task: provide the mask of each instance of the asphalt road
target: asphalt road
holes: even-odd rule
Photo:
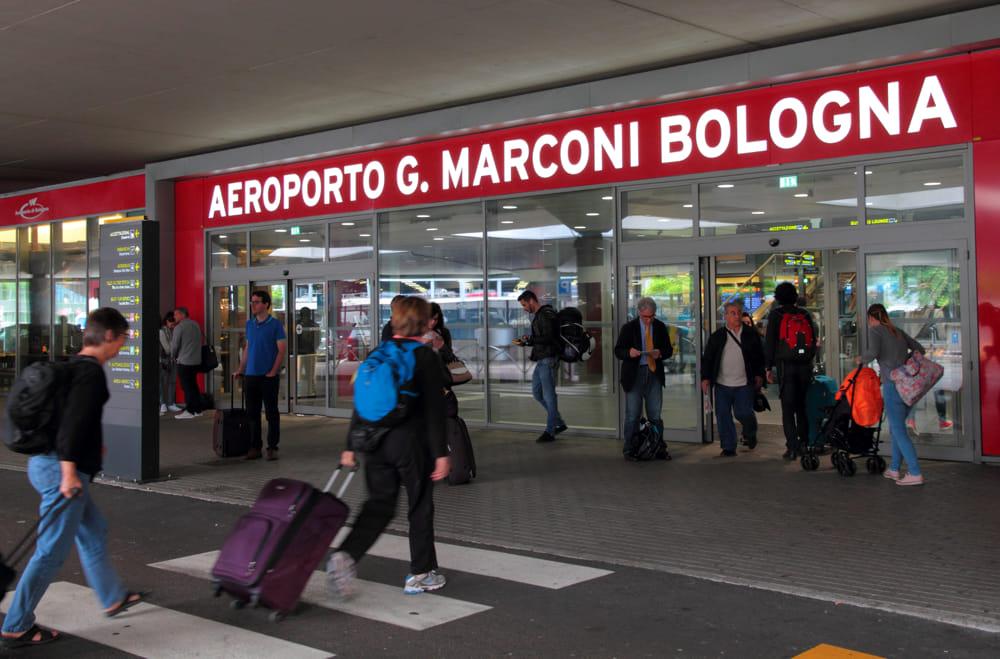
[[[369,556],[361,565],[359,576],[395,604],[392,588],[410,621],[384,622],[385,604],[347,613],[318,603],[303,603],[297,613],[278,623],[269,622],[264,609],[231,609],[226,598],[214,598],[208,580],[150,565],[216,551],[245,508],[98,485],[94,495],[110,523],[112,557],[130,587],[151,591],[150,606],[142,605],[112,621],[104,620],[93,597],[71,600],[87,584],[74,554],[40,609],[40,624],[59,619],[65,609],[75,633],[45,647],[20,650],[15,654],[27,657],[212,656],[475,657],[523,656],[528,657],[793,657],[823,644],[883,657],[1000,657],[1000,636],[878,611],[610,564],[571,562],[561,558],[512,552],[498,548],[452,543],[448,552],[463,569],[452,569],[441,559],[450,583],[437,594],[404,596],[401,587],[408,565],[400,558]],[[38,499],[22,473],[0,470],[0,551],[6,550],[34,519]],[[533,568],[553,575],[561,566],[528,560],[526,571],[503,567],[522,558],[553,560],[571,573],[584,566],[608,572],[557,589],[524,582]],[[449,606],[459,611],[451,621],[433,624],[433,618]],[[851,579],[849,566],[827,566],[817,557],[816,570],[840,569]],[[413,621],[427,623],[426,630],[411,629]],[[754,556],[733,556],[733,561],[752,561]]]

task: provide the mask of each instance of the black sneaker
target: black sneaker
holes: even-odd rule
[[[754,435],[744,439],[745,443],[749,450],[755,449],[758,443],[756,435]]]
[[[555,440],[555,436],[547,432],[543,432],[536,440],[537,443],[543,443],[552,442]]]
[[[720,454],[719,457],[732,457],[736,456],[736,451],[732,450],[729,450],[723,449]]]
[[[789,461],[795,460],[797,457],[797,453],[789,448],[783,453],[782,458]]]
[[[568,426],[565,424],[560,424],[560,425],[554,428],[553,435],[558,435],[567,430],[568,430]]]

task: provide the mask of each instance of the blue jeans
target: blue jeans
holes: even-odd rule
[[[626,402],[623,438],[627,443],[637,430],[638,422],[643,410],[644,404],[647,419],[662,429],[661,409],[662,405],[662,387],[655,373],[642,365],[638,370],[636,378],[630,391],[626,392]]]
[[[754,388],[750,385],[733,387],[718,384],[714,386],[715,398],[715,411],[721,448],[728,451],[735,451],[737,447],[736,429],[733,416],[741,423],[744,435],[749,438],[755,436],[757,432],[757,422],[753,407],[754,397]]]
[[[47,515],[64,497],[59,490],[61,479],[60,462],[54,453],[32,456],[28,463],[28,477],[32,485],[41,495],[40,514],[42,518],[36,549],[21,577],[3,625],[3,633],[16,633],[28,631],[35,622],[34,611],[50,584],[57,575],[75,542],[87,581],[94,590],[102,607],[107,609],[124,600],[127,592],[111,562],[106,543],[107,524],[91,498],[89,478],[81,474],[82,492],[67,504],[62,504],[53,517]]]
[[[547,410],[547,418],[545,431],[550,434],[554,434],[555,428],[565,424],[558,410],[555,380],[558,362],[555,357],[548,357],[538,361],[533,372],[532,381],[532,389],[533,397]]]
[[[915,448],[906,430],[905,420],[911,409],[903,401],[899,395],[894,384],[890,381],[882,383],[882,391],[892,444],[892,455],[890,469],[898,472],[904,459],[909,473],[916,476],[921,474]]]

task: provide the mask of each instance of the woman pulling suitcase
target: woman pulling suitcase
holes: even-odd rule
[[[410,572],[405,578],[404,593],[417,594],[442,588],[447,580],[439,573],[434,544],[432,482],[447,478],[449,471],[448,450],[444,433],[444,379],[439,356],[429,347],[421,345],[412,351],[415,362],[412,390],[420,396],[420,403],[410,406],[410,415],[387,432],[375,449],[365,454],[364,464],[368,497],[350,533],[327,563],[328,584],[332,597],[347,598],[355,592],[356,565],[384,531],[395,514],[400,485],[406,488],[408,499],[409,539],[411,555]],[[421,298],[407,297],[393,305],[392,314],[393,340],[419,342],[426,331],[431,314],[430,304]],[[341,463],[349,468],[357,462],[355,452],[349,449],[342,452]],[[356,414],[351,425],[358,422]]]

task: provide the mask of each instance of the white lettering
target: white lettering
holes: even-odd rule
[[[957,124],[937,76],[932,75],[925,78],[910,122],[907,131],[909,133],[919,132],[924,121],[932,119],[939,119],[945,129],[955,128]]]
[[[525,165],[529,157],[529,147],[527,141],[522,139],[513,139],[504,141],[504,182],[510,182],[512,179],[512,171],[516,169],[519,177],[522,181],[528,179],[528,175],[526,170]],[[516,148],[518,155],[513,155]]]
[[[696,143],[701,154],[708,158],[718,158],[725,152],[729,145],[731,137],[731,126],[728,118],[722,110],[716,109],[710,109],[703,113],[696,124]],[[707,131],[709,124],[714,122],[718,124],[720,132],[719,140],[716,145],[709,145],[707,139]]]
[[[244,206],[246,214],[261,212],[260,200],[261,194],[261,184],[259,180],[255,179],[249,179],[245,184]]]
[[[824,121],[824,112],[829,105],[835,104],[842,108],[848,104],[850,100],[847,94],[838,90],[832,90],[821,95],[813,109],[812,116],[813,130],[821,141],[828,144],[833,144],[843,141],[851,130],[852,118],[850,113],[843,112],[832,115],[832,122],[836,129],[829,131]]]
[[[771,140],[778,147],[784,149],[791,149],[796,147],[804,140],[808,127],[807,112],[803,103],[796,98],[786,97],[777,102],[771,111],[769,125]],[[781,131],[780,123],[782,115],[789,110],[793,112],[795,119],[795,126],[791,136],[785,136]]]
[[[243,215],[242,209],[240,206],[240,196],[241,186],[240,182],[232,182],[227,185],[227,212],[229,217]]]
[[[871,120],[873,113],[889,135],[898,135],[900,131],[899,82],[891,82],[887,84],[888,107],[884,105],[870,86],[864,86],[859,89],[858,96],[858,107],[860,139],[871,139]]]
[[[747,105],[739,105],[736,109],[737,154],[744,154],[762,152],[767,151],[767,140],[748,140],[748,130]]]
[[[332,196],[338,204],[343,203],[341,191],[343,180],[343,175],[340,168],[333,167],[323,169],[323,200],[324,205],[330,205]]]
[[[285,210],[289,209],[291,199],[296,196],[301,192],[301,178],[296,174],[286,174],[283,178],[283,201],[282,205]]]
[[[318,172],[314,170],[309,170],[304,176],[302,180],[302,195],[305,205],[311,208],[317,206],[322,194],[320,177]]]
[[[384,189],[385,181],[385,175],[384,168],[379,160],[375,160],[368,163],[364,169],[363,186],[364,192],[368,199],[374,200],[380,197]]]
[[[637,121],[633,121],[629,123],[630,145],[629,149],[630,157],[630,167],[639,167],[639,125]]]
[[[348,199],[352,202],[357,200],[357,175],[363,171],[364,167],[360,164],[352,164],[343,167],[343,171],[349,180],[349,194]]]
[[[276,177],[269,177],[264,181],[263,192],[263,201],[265,209],[269,212],[273,212],[277,210],[280,204],[281,198],[280,180]]]
[[[213,219],[217,213],[222,217],[226,217],[225,204],[224,204],[221,186],[217,185],[213,187],[212,198],[210,204],[209,219]]]
[[[564,136],[560,146],[560,160],[562,167],[568,174],[573,175],[581,173],[586,167],[590,157],[589,144],[586,136],[582,131],[573,129]],[[577,161],[571,160],[571,146],[575,143],[579,145],[580,154]]]
[[[484,177],[488,177],[493,184],[500,184],[500,179],[499,174],[493,153],[489,144],[483,144],[481,148],[472,185],[477,188],[481,183]]]
[[[444,150],[442,154],[442,164],[443,170],[442,174],[443,188],[445,190],[456,188],[466,188],[469,184],[469,147],[463,147],[459,155],[458,162],[454,162],[450,151]]]
[[[416,169],[418,162],[414,156],[408,155],[402,158],[397,166],[396,181],[397,187],[403,195],[409,196],[417,191],[419,184],[419,175],[414,171],[410,171]]]
[[[621,169],[623,165],[624,154],[623,150],[624,144],[622,140],[623,132],[621,124],[615,124],[613,128],[614,139],[610,140],[604,129],[600,127],[595,128],[594,139],[594,171],[603,171],[604,165],[604,158],[607,157],[613,169]]]
[[[558,166],[553,163],[546,165],[542,163],[541,154],[543,148],[553,148],[559,143],[554,136],[550,134],[544,134],[536,140],[532,150],[532,166],[535,172],[542,178],[551,178],[558,170]]]
[[[666,117],[662,117],[660,121],[661,125],[661,160],[662,164],[680,162],[688,158],[692,152],[692,141],[690,137],[691,121],[686,115],[673,115]],[[672,149],[671,145],[680,142],[680,149],[676,151]]]

